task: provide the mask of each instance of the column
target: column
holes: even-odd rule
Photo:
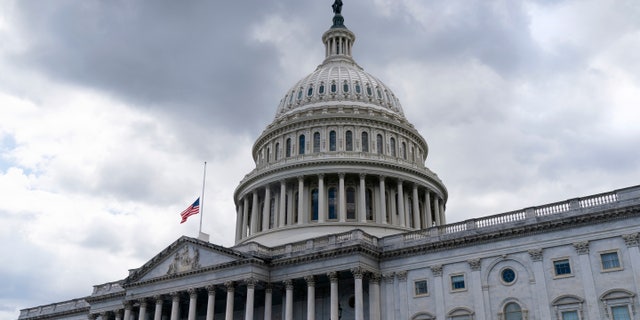
[[[391,210],[390,215],[391,219],[390,223],[395,226],[399,225],[399,222],[397,216],[397,208],[395,198],[396,200],[396,190],[392,189],[389,190],[390,204],[390,208]]]
[[[380,221],[384,224],[388,223],[387,219],[386,202],[386,196],[385,177],[380,175],[379,180],[379,185],[380,197],[379,195],[380,203],[380,220],[376,222]]]
[[[153,297],[156,299],[156,307],[153,314],[153,320],[161,320],[162,318],[162,302],[163,304],[162,296],[157,296]]]
[[[598,304],[597,295],[593,278],[593,276],[589,259],[589,241],[580,242],[572,243],[578,255],[580,268],[582,276],[582,281],[584,292],[587,319],[603,319],[603,318],[598,309]]]
[[[180,298],[179,293],[175,292],[173,293],[171,293],[172,300],[171,315],[170,319],[173,320],[178,320],[179,314],[179,306]]]
[[[621,235],[624,241],[628,251],[630,258],[632,272],[636,286],[636,290],[640,290],[640,233],[633,233],[631,234],[627,234]]]
[[[343,173],[339,173],[339,206],[338,210],[339,220],[341,222],[346,222],[346,202],[345,181],[345,174]]]
[[[117,310],[115,313],[115,320],[122,320],[122,310]]]
[[[235,285],[233,281],[229,281],[224,283],[227,295],[226,299],[225,320],[233,320],[234,310],[234,295],[235,289],[234,287]]]
[[[215,286],[211,285],[206,287],[208,293],[207,306],[206,316],[205,320],[214,320],[215,308],[215,295],[216,291]]]
[[[371,273],[369,280],[369,318],[372,320],[381,320],[381,310],[380,287],[380,283],[381,275],[377,273]],[[388,308],[392,308],[392,306],[387,306]]]
[[[243,208],[242,227],[242,238],[247,237],[248,225],[248,214],[249,216],[248,210],[249,208],[247,195],[243,199]]]
[[[405,219],[404,198],[403,186],[403,182],[402,180],[398,180],[397,185],[397,193],[398,191],[397,199],[398,197],[397,206],[397,210],[398,216],[400,221],[399,222],[400,226],[404,227],[406,226]]]
[[[236,223],[235,240],[236,244],[242,237],[242,226],[243,210],[243,206],[244,205],[240,204],[237,206]]]
[[[435,222],[437,226],[438,226],[442,225],[441,220],[440,212],[439,199],[437,195],[435,195],[433,199],[434,209]]]
[[[141,299],[140,301],[139,314],[138,319],[141,320],[146,320],[146,313],[147,303],[146,299]]]
[[[279,199],[280,197],[279,204],[279,212],[278,225],[279,227],[283,227],[285,226],[286,216],[286,211],[287,207],[286,202],[286,184],[285,180],[281,180],[283,181],[280,181],[280,190]]]
[[[467,261],[472,271],[471,274],[471,283],[470,288],[472,291],[471,293],[473,297],[473,303],[476,310],[479,315],[485,315],[485,307],[483,295],[483,289],[481,277],[481,259],[471,259]]]
[[[271,197],[271,191],[269,186],[267,185],[265,188],[265,195],[262,214],[262,231],[266,231],[269,229],[270,221],[271,205],[270,207]]]
[[[415,184],[413,186],[412,198],[413,212],[413,221],[414,229],[421,229],[420,213],[419,208],[418,186],[419,185]]]
[[[330,311],[331,313],[330,320],[339,320],[339,307],[338,284],[338,280],[339,280],[337,272],[330,272],[327,274],[330,280]]]
[[[304,208],[304,200],[303,202],[304,196],[304,178],[302,177],[298,177],[298,209],[297,207],[298,215],[298,223],[299,225],[303,224]]]
[[[247,291],[245,307],[245,320],[253,320],[254,318],[254,312],[255,290],[255,285],[257,284],[257,280],[254,278],[249,278],[245,280],[245,282],[247,287]]]
[[[131,302],[127,301],[125,303],[124,320],[131,320],[131,311],[132,307]],[[172,320],[174,320],[173,318]]]
[[[315,280],[314,276],[305,276],[304,278],[307,284],[307,320],[315,320]]]
[[[433,221],[431,207],[431,201],[430,192],[427,190],[425,193],[425,207],[426,223],[426,227],[430,229],[433,225]]]
[[[408,308],[407,285],[407,271],[400,271],[395,273],[398,279],[398,290],[399,288],[398,297],[399,295],[400,317],[402,319],[408,319],[408,315],[407,312]]]
[[[253,235],[257,232],[258,226],[258,191],[254,190],[252,194],[252,202],[251,221],[250,232],[252,236]]]
[[[435,301],[436,317],[438,319],[445,319],[444,298],[444,291],[442,273],[443,273],[443,269],[442,265],[435,265],[430,267],[434,278]],[[486,319],[491,319],[490,317]]]
[[[395,319],[394,310],[398,310],[395,301],[395,296],[393,293],[393,289],[395,274],[392,272],[383,275],[385,290],[384,289],[385,295],[385,319],[390,320]]]
[[[282,281],[285,286],[286,291],[285,302],[285,320],[293,320],[293,281],[289,279],[289,280]]]
[[[543,261],[543,249],[531,249],[527,251],[532,261],[532,267],[534,274],[536,293],[537,294],[536,299],[537,305],[545,307],[538,308],[539,316],[540,319],[551,319],[550,304],[548,293],[546,285],[546,281],[544,268]],[[488,302],[488,292],[487,295],[487,300]]]
[[[363,277],[364,271],[361,267],[357,267],[350,270],[354,274],[355,308],[355,320],[364,320],[363,297]]]
[[[266,285],[265,292],[265,299],[264,320],[271,320],[272,314],[272,287],[271,283],[267,283]]]
[[[108,320],[109,318],[109,312],[102,312],[100,315],[101,320]]]
[[[324,174],[319,174],[318,177],[318,223],[322,223],[325,222],[326,208],[325,210],[326,204],[326,199],[324,183]]]
[[[364,174],[360,174],[360,181],[359,196],[359,200],[358,213],[359,217],[358,221],[362,222],[366,222],[366,200],[365,191],[366,193],[365,179],[366,175]]]
[[[194,288],[190,288],[189,290],[188,288],[189,298],[188,319],[189,320],[195,320],[196,315],[197,297],[197,290]]]
[[[443,225],[447,224],[446,223],[446,219],[444,205],[444,199],[441,199],[439,202],[440,207],[439,205],[440,220]]]

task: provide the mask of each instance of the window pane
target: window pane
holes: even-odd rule
[[[427,281],[425,280],[419,280],[421,281],[417,281],[414,283],[415,289],[415,295],[424,295],[428,293],[427,285]]]
[[[317,189],[313,189],[312,192],[312,213],[311,220],[313,221],[317,221],[318,219],[318,191]]]
[[[616,306],[611,308],[613,319],[614,320],[631,320],[628,308],[625,304],[625,306]]]
[[[462,275],[451,276],[452,290],[464,289],[465,287],[464,276]]]
[[[313,152],[316,153],[320,152],[320,134],[319,132],[315,132],[313,138]]]
[[[301,155],[305,154],[305,136],[303,135],[302,134],[299,138],[299,145],[298,147],[299,151],[300,156]]]
[[[396,147],[395,140],[394,138],[390,138],[390,150],[391,156],[395,157],[396,155]]]
[[[565,311],[567,312],[562,312],[562,320],[579,320],[577,311]]]
[[[345,133],[346,147],[346,151],[353,151],[353,142],[352,131],[348,131]]]
[[[607,253],[601,254],[602,265],[603,269],[608,269],[619,268],[620,264],[617,252],[609,252],[611,253]]]
[[[361,138],[362,146],[362,150],[363,152],[367,152],[369,151],[368,138],[368,133],[366,132],[362,132]]]
[[[569,260],[565,259],[566,260],[562,260],[554,261],[554,267],[556,276],[557,275],[562,275],[571,274],[571,270],[569,262]]]
[[[355,188],[349,187],[346,191],[346,203],[347,209],[346,207],[347,213],[347,219],[355,219],[355,211],[356,207],[355,198]]]
[[[328,219],[337,219],[336,208],[336,188],[329,188],[328,193]]]
[[[378,134],[376,137],[376,141],[377,151],[378,154],[383,154],[383,140],[382,135]]]
[[[291,139],[287,139],[286,142],[286,157],[290,157],[291,155]]]
[[[504,311],[505,313],[505,319],[508,320],[522,320],[522,314],[521,307],[516,303],[511,302],[513,303],[508,303],[505,307]]]
[[[330,151],[336,151],[336,132],[334,131],[330,131],[330,141],[329,145],[330,147]]]

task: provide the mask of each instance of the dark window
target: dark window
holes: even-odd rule
[[[319,132],[315,132],[313,138],[313,152],[315,153],[319,153],[320,151],[320,134]]]
[[[404,142],[402,142],[402,156],[404,160],[407,160],[407,156],[406,143]]]
[[[502,281],[503,281],[508,284],[509,284],[515,281],[516,275],[514,270],[510,268],[505,268],[507,269],[502,270],[501,275]]]
[[[373,191],[370,189],[366,189],[365,195],[365,199],[366,207],[365,206],[366,214],[366,219],[372,221],[370,220],[374,220],[373,209]]]
[[[396,155],[396,145],[394,137],[390,138],[390,152],[391,156],[395,157]]]
[[[567,275],[571,274],[571,270],[570,263],[568,259],[564,259],[562,260],[558,260],[554,261],[554,267],[555,275],[558,276],[563,275]]]
[[[345,81],[343,84],[343,92],[347,93],[348,91],[349,93],[349,86],[347,82]]]
[[[428,293],[427,281],[425,280],[418,280],[414,282],[414,291],[416,296],[425,295],[429,294]]]
[[[454,275],[452,276],[451,277],[451,286],[452,290],[462,290],[466,288],[465,286],[465,282],[464,275]]]
[[[349,186],[346,190],[346,203],[347,219],[356,219],[356,195],[355,188]]]
[[[362,93],[361,92],[361,87],[359,83],[357,81],[355,84],[355,92],[358,94]]]
[[[599,256],[601,256],[602,268],[603,270],[612,269],[616,269],[620,268],[620,263],[619,259],[618,254],[617,252],[607,252],[609,253],[604,253]]]
[[[331,84],[330,89],[332,93],[335,93],[337,90],[337,84],[336,86],[335,82]]]
[[[298,93],[297,99],[300,100],[301,100],[303,93],[303,91],[301,87]]]
[[[319,88],[319,94],[324,94],[325,92],[325,88],[324,83],[321,83],[321,84]]]
[[[328,189],[328,219],[337,219],[336,208],[336,188],[332,187]]]
[[[372,90],[370,86],[368,84],[366,90],[367,90],[367,94],[368,96],[372,96]]]
[[[329,140],[329,150],[332,151],[336,151],[336,132],[334,131],[330,131]]]
[[[379,154],[383,154],[383,140],[382,135],[378,134],[376,137],[376,141],[377,153]]]
[[[362,132],[361,136],[362,152],[369,152],[369,146],[368,137],[368,133],[366,132]]]
[[[290,157],[291,155],[291,140],[289,137],[286,141],[286,157]]]
[[[346,131],[345,136],[345,141],[346,151],[353,151],[353,138],[352,131]]]
[[[299,138],[298,153],[301,155],[305,154],[305,137],[304,135],[300,135]]]
[[[312,96],[313,94],[313,86],[309,86],[308,90],[307,91],[307,96]]]
[[[276,143],[275,148],[275,159],[273,159],[277,161],[279,158],[279,150],[280,146],[279,143]]]
[[[311,192],[312,203],[311,214],[311,220],[313,221],[317,221],[318,219],[318,208],[319,210],[318,203],[318,189],[313,189]]]

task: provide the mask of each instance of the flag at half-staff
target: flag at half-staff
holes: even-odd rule
[[[183,211],[181,213],[181,222],[179,223],[183,223],[187,221],[188,217],[199,213],[200,207],[200,198],[197,198],[193,204],[192,204],[187,208]]]

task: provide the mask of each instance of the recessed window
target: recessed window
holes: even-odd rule
[[[355,86],[355,92],[358,94],[362,93],[361,92],[361,87],[358,81],[357,83],[356,81]]]
[[[523,311],[520,306],[517,303],[513,302],[509,302],[504,308],[504,319],[507,320],[523,320]]]
[[[367,84],[367,89],[366,87],[367,93],[368,96],[372,96],[372,91],[371,87]]]
[[[335,93],[337,90],[337,86],[335,82],[332,82],[330,88],[331,93]]]
[[[303,91],[301,87],[300,90],[299,89],[297,99],[299,100],[303,99],[302,98]]]
[[[312,221],[317,221],[318,219],[319,205],[318,200],[318,189],[312,189],[311,194],[311,217],[310,217]]]
[[[427,280],[418,280],[414,281],[414,290],[415,296],[424,296],[428,295],[428,293]]]
[[[629,309],[630,308],[626,305],[621,305],[623,306],[615,306],[611,307],[611,311],[612,317],[613,320],[631,320]]]
[[[362,152],[369,152],[369,148],[368,133],[366,132],[362,132],[361,136]]]
[[[321,94],[321,95],[325,93],[325,88],[324,83],[321,83],[318,90],[319,94]]]
[[[286,149],[285,153],[286,157],[290,157],[291,155],[291,150],[292,148],[291,143],[291,139],[289,138],[287,138],[286,143]]]
[[[345,145],[346,151],[353,151],[353,136],[352,131],[346,131],[345,136]]]
[[[516,274],[514,270],[510,268],[506,268],[502,270],[500,274],[502,282],[506,284],[512,284],[516,279]]]
[[[299,138],[298,153],[301,155],[305,154],[305,137],[304,135],[300,135]]]
[[[566,311],[561,313],[562,315],[562,320],[580,320],[577,311],[573,310],[574,311]]]
[[[329,136],[329,151],[336,151],[336,131],[331,130]]]
[[[314,86],[310,85],[307,91],[307,96],[312,96],[313,94],[313,87]]]
[[[332,187],[328,189],[328,219],[337,219],[337,211],[336,209],[337,205],[336,201],[337,197],[336,187]]]
[[[554,267],[555,276],[567,276],[571,275],[571,268],[570,264],[569,259],[561,259],[553,261]]]
[[[347,82],[345,81],[343,84],[343,91],[344,93],[348,93],[349,91],[349,86]]]
[[[605,252],[600,254],[601,260],[602,270],[604,271],[608,271],[617,270],[621,269],[621,266],[618,253],[617,251],[614,251],[610,252]]]
[[[466,288],[464,275],[463,274],[460,274],[456,275],[452,275],[451,278],[451,290],[454,291],[458,291],[465,290]]]
[[[320,134],[319,132],[315,132],[313,136],[313,152],[315,153],[319,153],[320,151]]]

